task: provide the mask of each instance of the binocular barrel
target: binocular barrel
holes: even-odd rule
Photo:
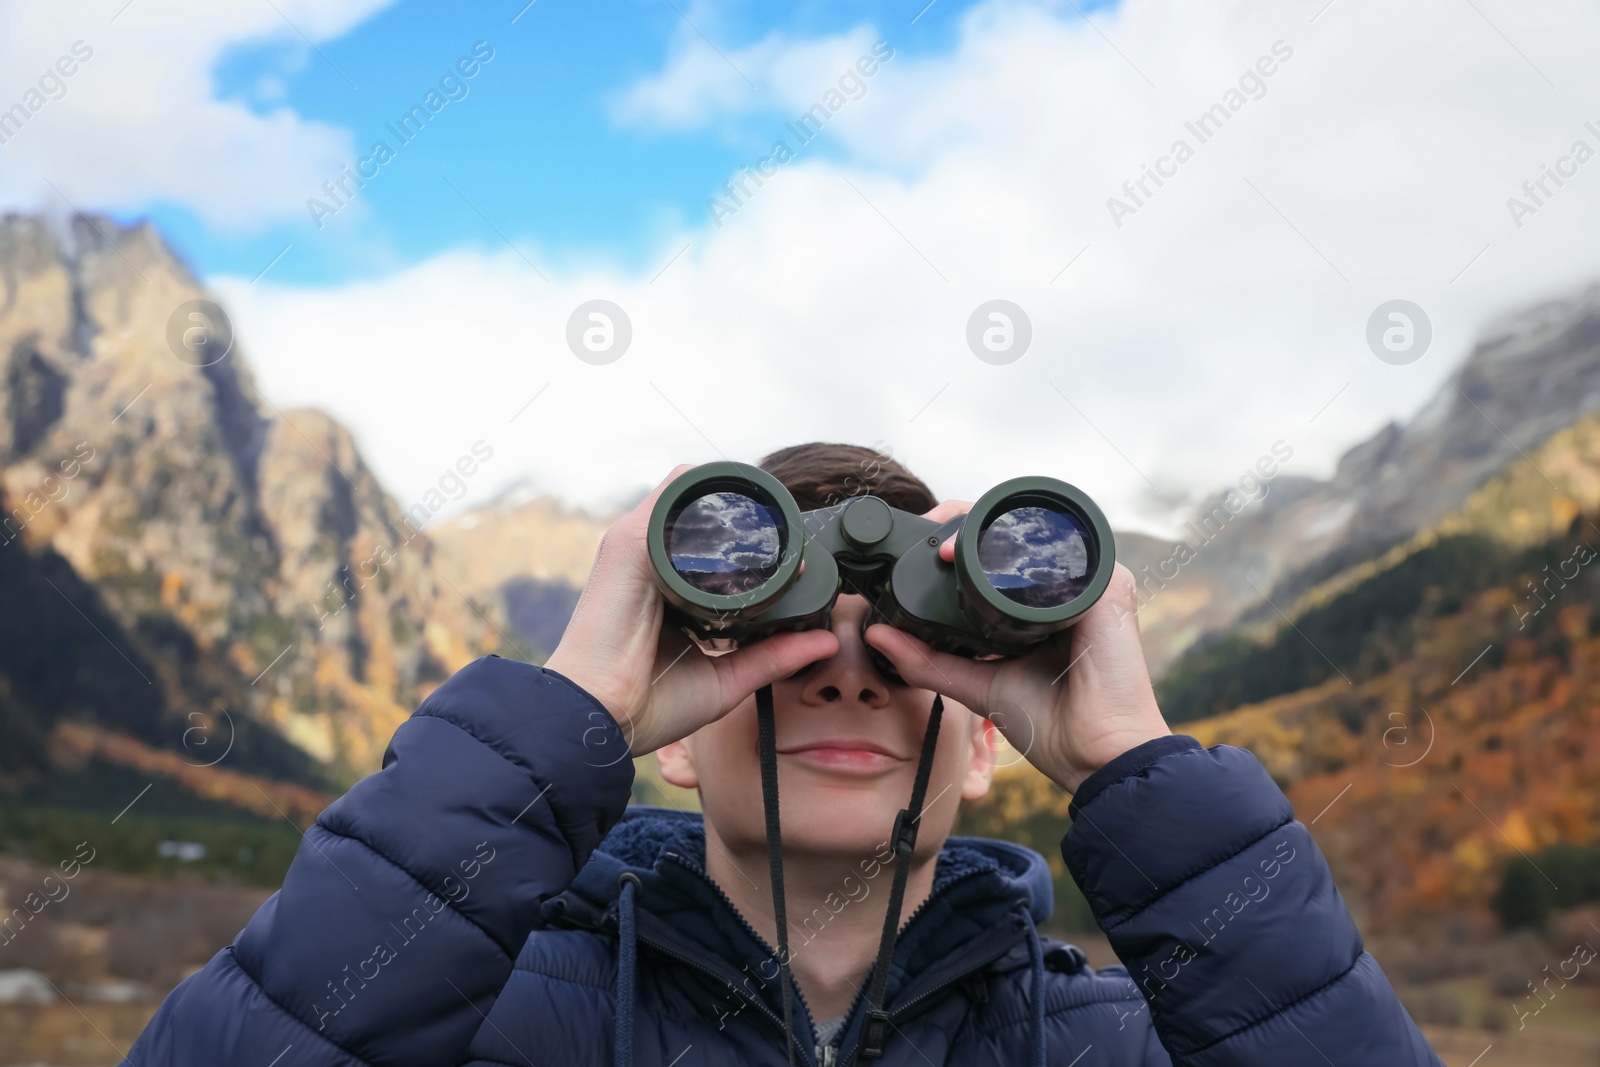
[[[1013,478],[984,493],[968,514],[942,523],[893,508],[876,496],[856,496],[829,507],[803,512],[781,482],[756,466],[717,461],[696,467],[675,478],[659,496],[649,520],[648,547],[654,573],[674,621],[708,652],[728,651],[776,632],[828,626],[834,602],[841,591],[860,593],[872,604],[867,620],[892,624],[947,652],[976,657],[1016,655],[1070,624],[1097,601],[1109,582],[1115,556],[1114,539],[1102,512],[1086,494],[1066,482],[1044,477]],[[955,534],[954,565],[938,559],[939,544]]]

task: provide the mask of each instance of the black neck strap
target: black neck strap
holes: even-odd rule
[[[905,889],[915,845],[943,711],[942,697],[936,693],[926,729],[909,806],[898,811],[892,830],[892,841],[896,858],[895,871],[877,959],[874,964],[867,1019],[860,1047],[860,1057],[876,1058],[882,1055],[891,1024],[883,1007]]]
[[[777,937],[777,948],[786,1048],[789,1066],[794,1067],[795,1038],[793,1033],[791,985],[787,928],[782,873],[782,855],[778,797],[773,696],[771,685],[761,686],[756,693],[758,720],[758,745],[769,862]]]
[[[861,1058],[881,1057],[891,1024],[883,1006],[908,876],[943,713],[942,697],[936,694],[926,728],[909,806],[897,813],[890,836],[896,858],[893,882],[869,994],[868,1015],[860,1047]],[[781,829],[779,817],[773,698],[770,684],[757,690],[758,740],[770,870],[778,944],[777,949],[787,1056],[790,1067],[794,1065],[795,1038],[793,1034],[791,980],[782,873]]]

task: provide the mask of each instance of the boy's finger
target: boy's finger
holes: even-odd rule
[[[883,623],[877,623],[867,629],[865,636],[868,643],[887,657],[905,682],[911,686],[935,691],[981,713],[990,687],[994,665],[938,651],[909,634]]]
[[[676,465],[660,483],[656,485],[640,504],[634,510],[647,515],[666,487],[679,475],[691,469],[694,465],[685,463]]]
[[[951,519],[969,512],[974,502],[962,500],[947,500],[941,502],[923,516],[941,524]],[[940,545],[939,556],[945,563],[953,562],[954,554],[954,534]]]
[[[813,629],[799,632],[776,634],[727,655],[715,657],[711,661],[717,671],[724,707],[731,709],[762,686],[785,678],[811,663],[836,655],[839,647],[837,636],[829,629]]]
[[[947,500],[941,502],[928,512],[924,513],[924,517],[928,518],[938,523],[942,523],[950,519],[967,513],[971,509],[973,502],[962,500]]]

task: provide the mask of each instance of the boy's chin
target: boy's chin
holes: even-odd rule
[[[848,802],[835,798],[818,798],[816,803],[797,804],[793,810],[804,811],[804,816],[787,818],[782,825],[782,835],[785,848],[824,852],[858,852],[868,857],[888,842],[896,815],[905,802],[879,803],[877,798],[858,797]]]

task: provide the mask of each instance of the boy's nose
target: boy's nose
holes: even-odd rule
[[[886,703],[886,694],[879,688],[869,686],[860,688],[857,694],[857,700],[861,703],[870,706]],[[819,687],[816,692],[816,697],[820,702],[831,703],[843,700],[843,693],[836,685],[827,684]]]
[[[890,683],[876,669],[861,634],[861,621],[868,609],[867,602],[857,594],[843,594],[836,602],[830,625],[839,640],[839,651],[820,666],[806,681],[801,694],[803,702],[814,704],[829,704],[851,702],[874,708],[887,706],[890,696]]]

